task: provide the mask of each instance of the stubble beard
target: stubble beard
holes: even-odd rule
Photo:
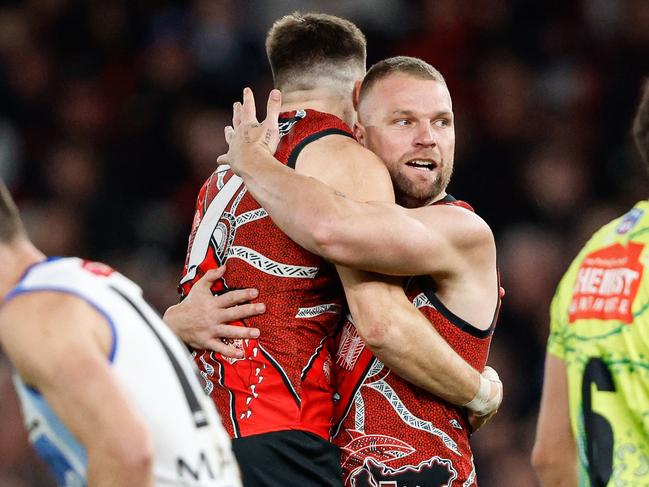
[[[437,174],[434,179],[426,184],[416,184],[404,174],[400,171],[395,174],[391,174],[397,204],[409,208],[416,208],[425,206],[437,200],[440,195],[445,191],[451,178],[452,170],[447,173],[446,171]]]

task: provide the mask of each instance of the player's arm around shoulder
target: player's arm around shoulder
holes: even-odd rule
[[[294,170],[276,160],[273,155],[279,141],[278,117],[281,107],[279,92],[272,92],[268,99],[267,116],[262,124],[257,123],[252,92],[246,88],[243,105],[236,103],[233,117],[235,128],[226,127],[226,139],[229,145],[229,151],[217,159],[218,164],[227,164],[233,172],[242,178],[249,192],[266,210],[275,224],[293,240],[306,249],[325,258],[329,258],[321,241],[327,242],[329,227],[336,229],[339,221],[348,213],[350,208],[359,205],[358,201],[395,201],[391,181],[386,168],[380,159],[349,136],[334,134],[325,135],[307,144],[299,153]]]
[[[484,220],[474,213],[464,208],[447,205],[433,205],[412,209],[376,201],[366,203],[348,202],[341,206],[335,220],[323,219],[313,225],[321,225],[318,233],[320,250],[325,257],[338,264],[390,275],[442,275],[475,266],[475,262],[495,266],[495,246],[493,234]]]
[[[23,381],[40,392],[57,415],[86,449],[88,457],[88,486],[152,486],[152,448],[148,432],[144,426],[109,366],[108,357],[112,339],[108,324],[102,316],[86,302],[75,296],[54,292],[35,292],[16,296],[4,305],[0,313],[0,342]]]
[[[308,249],[339,265],[392,275],[433,275],[474,266],[476,260],[495,267],[495,244],[491,230],[484,220],[474,213],[464,208],[448,205],[431,205],[410,210],[395,204],[391,179],[385,165],[375,154],[349,138],[341,136],[328,136],[308,145],[298,157],[297,172],[313,177],[333,187],[333,191],[312,183],[308,191],[314,197],[304,204],[313,205],[312,211],[303,211],[310,216],[301,222],[305,235],[300,243],[307,242]],[[292,215],[298,219],[303,210],[298,210]]]
[[[401,278],[383,276],[338,265],[337,269],[342,281],[349,306],[358,332],[372,352],[396,373],[410,382],[455,404],[463,405],[474,399],[481,375],[463,360],[445,341],[408,299],[404,292]],[[348,241],[350,258],[358,258],[355,254],[365,252],[373,253],[377,260],[385,257],[384,252],[376,251],[383,237],[381,227],[388,233],[395,230],[381,224],[382,216],[386,210],[405,214],[406,210],[391,203],[364,204],[359,201],[391,201],[393,196],[392,184],[384,164],[372,153],[351,141],[340,141],[340,147],[331,147],[339,141],[332,140],[327,144],[325,138],[322,145],[313,147],[314,152],[306,153],[304,171],[322,172],[325,165],[350,160],[354,161],[340,168],[340,173],[333,171],[326,173],[326,183],[344,191],[357,201],[337,195],[340,200],[331,204],[338,212],[329,229],[337,235],[350,232],[358,236],[357,241]],[[423,231],[427,221],[409,217]],[[407,239],[409,234],[402,234],[395,241]],[[354,222],[340,228],[340,221]],[[336,160],[327,159],[329,153],[336,155]],[[378,232],[371,230],[374,225],[380,227]],[[368,209],[373,217],[367,221]],[[427,254],[420,254],[419,258],[424,259]],[[327,235],[323,235],[322,241],[326,242]],[[353,219],[346,219],[352,213]]]
[[[403,273],[406,266],[411,272],[405,274],[450,275],[460,273],[469,273],[482,272],[493,278],[496,267],[496,251],[495,240],[491,228],[479,215],[462,207],[451,205],[433,205],[420,208],[406,210],[407,215],[422,226],[421,231],[411,234],[407,239],[401,238],[394,241],[396,253],[401,255],[401,264],[396,265],[391,273]],[[387,266],[393,265],[389,260]]]
[[[482,375],[463,360],[407,298],[402,287],[401,278],[391,278],[338,266],[338,270],[344,285],[348,303],[358,331],[372,352],[396,373],[410,382],[450,402],[461,406],[472,404],[478,417],[482,418],[496,410],[502,398],[502,386],[499,381]],[[451,296],[455,301],[467,291],[480,296],[479,302],[497,304],[497,280],[494,243],[492,234],[486,223],[467,210],[450,207],[449,218],[466,218],[466,226],[456,235],[446,235],[444,240],[438,240],[431,230],[435,228],[430,220],[432,213],[421,212],[409,217],[419,225],[422,236],[411,237],[417,242],[410,244],[402,244],[412,234],[401,234],[394,242],[394,254],[400,257],[400,252],[409,253],[408,258],[421,269],[434,276],[439,283],[446,278],[443,289],[452,289]],[[493,308],[486,305],[474,306],[482,309],[471,313],[484,321],[493,319]],[[478,426],[485,421],[481,420],[473,425]],[[447,262],[434,262],[445,258]]]
[[[323,215],[334,221],[342,217],[348,209],[341,197],[346,200],[394,202],[394,195],[392,183],[388,171],[380,158],[350,137],[338,135],[329,135],[311,143],[304,148],[297,159],[296,168],[297,173],[312,177],[331,186],[335,192],[329,196],[340,204],[332,204],[330,209],[338,213],[333,219],[331,215]]]
[[[328,260],[336,262],[333,243],[339,241],[337,236],[345,232],[350,213],[358,214],[359,201],[377,201],[394,202],[394,194],[390,177],[382,161],[374,154],[349,137],[341,135],[328,135],[310,143],[302,149],[297,159],[294,171],[282,165],[263,152],[258,154],[256,167],[243,175],[249,190],[268,212],[276,225],[302,247]],[[270,162],[262,163],[263,158]]]

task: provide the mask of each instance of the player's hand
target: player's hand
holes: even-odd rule
[[[281,92],[275,89],[270,92],[267,103],[267,114],[263,122],[259,123],[257,119],[253,91],[249,88],[245,88],[243,94],[243,103],[236,102],[233,106],[233,125],[225,127],[225,137],[229,147],[228,153],[217,158],[218,165],[228,164],[233,172],[238,174],[246,163],[254,158],[254,151],[262,150],[274,155],[279,143],[279,133],[278,120],[281,109]]]
[[[503,398],[503,386],[496,371],[492,367],[486,366],[481,375],[481,381],[479,390],[475,397],[470,403],[466,405],[471,426],[474,431],[478,430],[496,414]]]
[[[255,328],[227,324],[232,322],[265,313],[265,305],[261,303],[247,303],[258,296],[258,291],[254,289],[235,290],[216,296],[212,295],[211,287],[216,280],[222,277],[225,271],[225,265],[217,269],[211,269],[200,279],[196,282],[185,299],[180,303],[169,308],[164,316],[164,320],[183,342],[198,350],[212,350],[230,358],[244,358],[243,350],[225,342],[234,339],[244,339],[255,338],[259,337],[259,330]]]
[[[468,419],[471,426],[473,433],[479,429],[483,426],[496,414],[498,410],[496,409],[491,412],[483,416],[479,416],[472,412],[468,410]]]

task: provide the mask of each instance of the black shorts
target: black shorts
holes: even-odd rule
[[[244,487],[343,487],[339,448],[311,433],[294,430],[286,430],[233,439],[232,447],[241,471]]]

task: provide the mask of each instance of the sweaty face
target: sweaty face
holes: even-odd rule
[[[438,81],[418,78],[405,74],[393,74],[376,82],[360,103],[357,136],[364,145],[383,159],[391,175],[398,204],[411,208],[423,206],[443,197],[452,173],[455,139],[451,98],[447,87]]]

